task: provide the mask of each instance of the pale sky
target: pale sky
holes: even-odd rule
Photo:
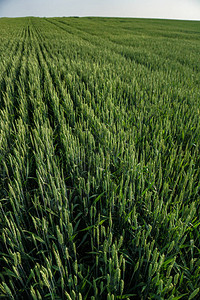
[[[19,16],[47,16],[45,17],[54,16],[87,16],[130,17],[160,18],[171,19],[200,20],[200,0],[0,0],[0,16],[12,17]]]

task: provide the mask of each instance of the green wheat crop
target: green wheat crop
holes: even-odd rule
[[[0,299],[51,299],[86,300],[144,299],[174,300],[199,299],[200,295],[200,117],[200,62],[199,58],[200,40],[200,22],[106,18],[30,18],[0,19],[0,218]]]

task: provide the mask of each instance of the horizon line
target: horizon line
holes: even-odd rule
[[[143,17],[125,16],[100,16],[90,15],[80,16],[76,15],[64,16],[40,16],[28,15],[26,16],[0,16],[1,20],[3,18],[11,19],[16,18],[26,18],[30,17],[41,18],[110,18],[110,19],[114,18],[118,18],[135,19],[139,19],[156,20],[163,20],[180,21],[192,21],[199,22],[200,20],[200,19],[190,19],[174,18],[156,17]]]

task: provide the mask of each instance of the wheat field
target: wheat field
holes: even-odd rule
[[[191,300],[200,298],[200,142],[200,22],[135,19],[104,18],[29,18],[0,19],[0,261],[0,299],[31,299],[35,300],[52,299],[84,300],[147,299]]]

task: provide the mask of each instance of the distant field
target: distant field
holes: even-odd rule
[[[200,22],[107,18],[31,18],[0,19],[0,299],[63,299],[74,300],[157,299],[182,300],[200,299],[200,95]]]

